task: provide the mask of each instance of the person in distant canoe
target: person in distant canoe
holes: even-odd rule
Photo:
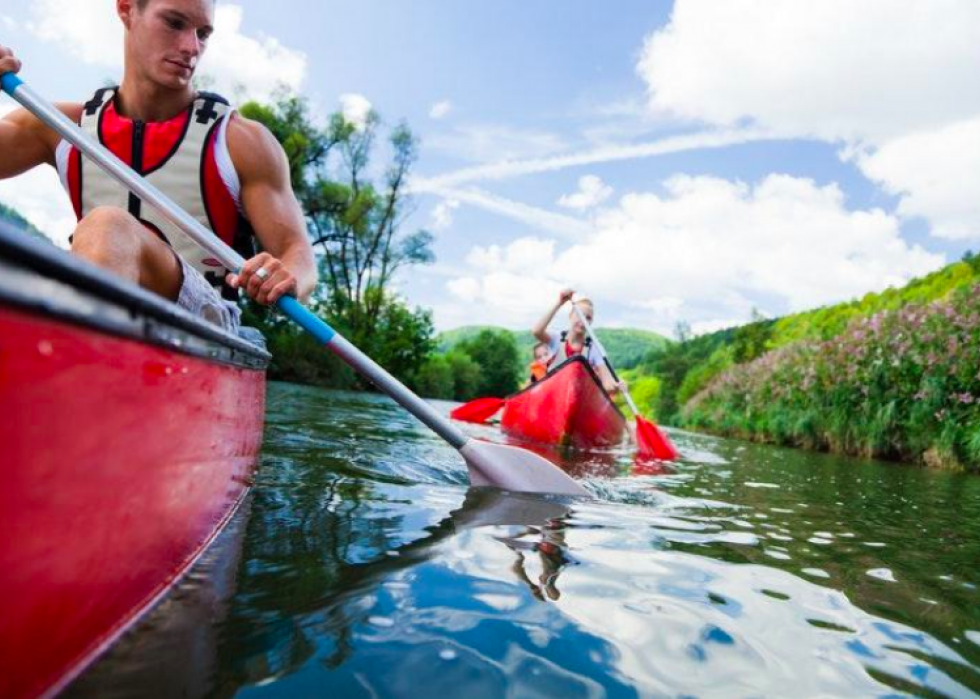
[[[239,272],[226,269],[150,206],[145,204],[25,109],[16,110],[0,122],[0,179],[11,178],[44,163],[56,168],[70,197],[79,223],[70,240],[72,253],[149,290],[232,333],[238,331],[240,311],[235,301],[240,289],[261,304],[274,304],[284,293],[307,299],[316,285],[317,271],[302,212],[291,187],[289,165],[282,147],[262,124],[243,118],[219,95],[195,90],[191,82],[213,32],[214,0],[116,0],[116,12],[124,27],[124,70],[121,86],[98,89],[87,103],[60,103],[58,108],[248,260]],[[20,71],[21,64],[10,49],[0,45],[0,73]],[[255,239],[264,251],[255,255]]]
[[[606,392],[611,394],[625,387],[625,382],[616,382],[597,349],[590,344],[585,327],[571,308],[569,316],[569,329],[557,337],[548,332],[547,328],[560,308],[567,302],[571,301],[575,292],[569,288],[560,292],[558,301],[533,328],[532,332],[536,339],[547,344],[552,358],[552,367],[557,366],[573,355],[584,355],[598,376]],[[594,305],[590,299],[581,298],[576,303],[591,326],[594,316]]]
[[[534,383],[544,378],[547,374],[553,356],[547,342],[539,342],[533,346],[533,354],[534,358],[530,365],[529,370],[530,374],[529,383]]]

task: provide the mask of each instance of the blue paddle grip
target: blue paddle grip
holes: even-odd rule
[[[15,90],[23,84],[23,82],[15,73],[4,73],[0,78],[0,85],[5,92],[12,95]]]
[[[277,302],[278,309],[325,345],[331,342],[336,333],[329,325],[311,312],[292,296],[283,296]]]

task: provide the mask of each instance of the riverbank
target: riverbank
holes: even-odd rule
[[[914,462],[950,470],[980,472],[980,316],[975,301],[980,284],[957,288],[946,300],[913,304],[852,321],[845,332],[829,340],[803,340],[781,347],[744,364],[735,364],[720,373],[682,407],[678,422],[684,427],[726,436],[853,455]]]

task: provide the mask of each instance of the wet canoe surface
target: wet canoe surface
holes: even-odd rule
[[[264,454],[233,577],[193,576],[180,591],[189,596],[208,579],[232,580],[216,602],[199,603],[196,662],[170,677],[168,688],[195,696],[400,696],[424,694],[487,697],[507,694],[557,696],[877,696],[901,692],[968,697],[980,692],[980,479],[894,465],[826,456],[670,432],[683,456],[673,469],[635,466],[628,450],[553,454],[581,476],[595,499],[573,503],[466,488],[465,471],[456,454],[383,397],[271,384]],[[111,655],[69,691],[69,696],[138,694],[160,681],[153,668],[176,646],[165,634],[173,610],[166,610],[127,640],[130,652]],[[499,440],[497,429],[466,426],[474,435]]]

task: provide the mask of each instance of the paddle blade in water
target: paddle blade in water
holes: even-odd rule
[[[677,450],[666,435],[653,423],[637,415],[636,420],[636,434],[639,454],[644,457],[649,457],[667,461],[676,459],[679,454]]]
[[[480,424],[484,423],[488,420],[502,408],[505,402],[503,399],[499,398],[488,397],[486,398],[479,398],[460,406],[451,411],[450,417],[456,420]]]
[[[466,462],[472,485],[491,485],[505,490],[589,496],[588,491],[557,466],[540,456],[521,448],[470,439],[460,450]]]

